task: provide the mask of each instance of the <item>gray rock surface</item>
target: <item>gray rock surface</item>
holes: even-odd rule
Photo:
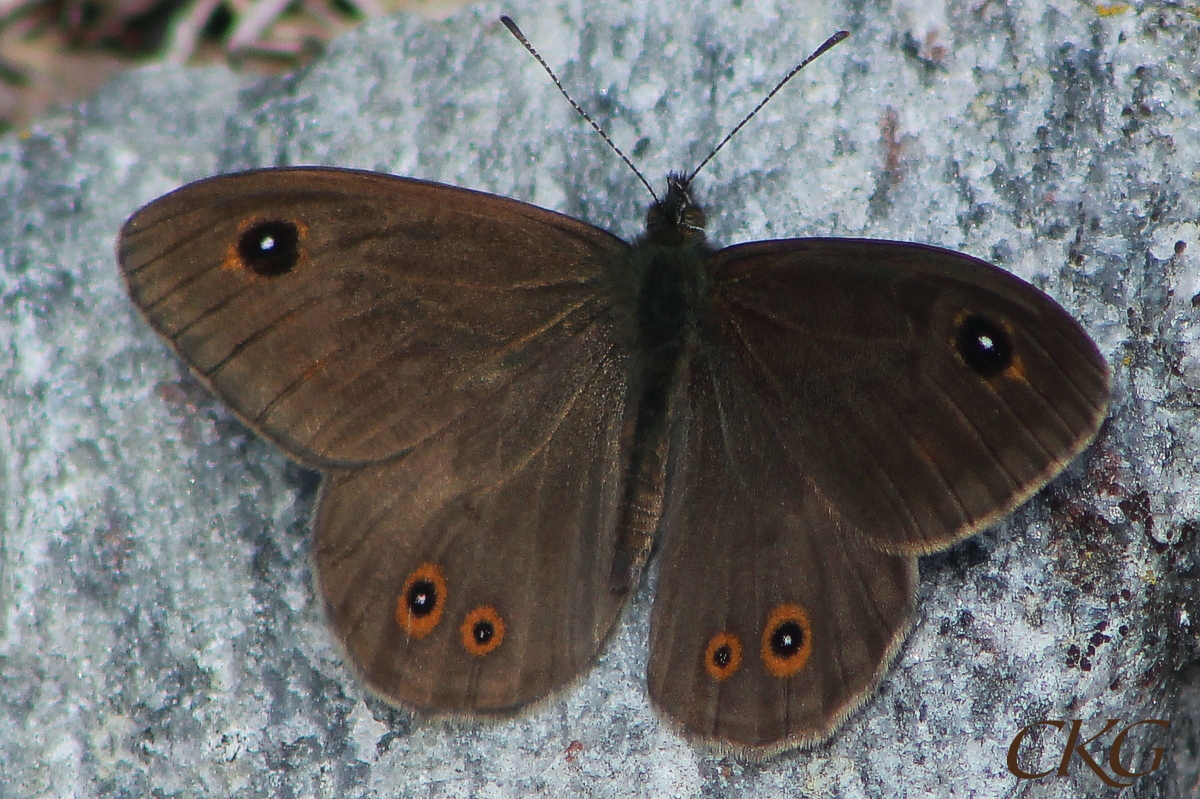
[[[119,79],[82,107],[0,141],[0,254],[0,796],[418,796],[1073,797],[1116,795],[1076,757],[1067,776],[1019,782],[1005,766],[1009,742],[1026,723],[1081,718],[1088,736],[1109,720],[1170,719],[1167,734],[1133,734],[1124,755],[1145,769],[1153,746],[1166,746],[1165,764],[1123,795],[1184,798],[1200,792],[1197,564],[1200,355],[1200,62],[1200,33],[1193,13],[1164,4],[1136,8],[1069,3],[845,4],[630,2],[539,2],[476,7],[439,24],[402,15],[340,38],[312,67],[285,79],[257,80],[212,70],[145,69]],[[827,745],[753,765],[710,756],[676,735],[648,707],[643,678],[653,571],[600,661],[569,690],[507,722],[443,721],[389,708],[365,694],[331,638],[310,585],[307,526],[318,480],[248,432],[198,386],[136,314],[119,281],[112,247],[121,222],[138,206],[194,178],[256,166],[313,163],[372,168],[496,192],[562,211],[632,238],[639,232],[647,196],[634,178],[579,119],[495,19],[513,13],[571,90],[654,180],[695,163],[799,59],[839,27],[854,36],[805,71],[714,161],[697,183],[717,243],[803,235],[867,236],[937,243],[991,260],[1045,289],[1081,320],[1115,369],[1112,416],[1091,451],[1006,522],[945,554],[924,560],[917,626],[879,692]],[[1047,729],[1025,751],[1045,769],[1059,762],[1066,734]]]

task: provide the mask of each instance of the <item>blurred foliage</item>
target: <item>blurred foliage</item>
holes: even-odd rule
[[[325,41],[363,20],[406,8],[433,17],[445,17],[466,0],[0,0],[0,132],[23,130],[52,106],[67,104],[87,96],[121,70],[156,61],[193,64],[224,62],[237,69],[267,73],[291,70],[319,52]]]

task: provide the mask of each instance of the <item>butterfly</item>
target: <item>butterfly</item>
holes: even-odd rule
[[[913,243],[833,237],[760,241],[719,248],[709,244],[689,176],[673,175],[648,211],[645,232],[631,243],[579,220],[503,197],[421,180],[347,169],[296,166],[202,179],[153,201],[125,222],[116,249],[130,297],[152,328],[250,428],[323,477],[311,549],[316,585],[334,631],[366,685],[389,701],[438,713],[508,714],[572,682],[595,660],[655,551],[660,567],[652,611],[647,680],[652,703],[687,735],[752,758],[823,740],[875,690],[913,622],[918,555],[942,550],[996,522],[1051,479],[1093,440],[1108,406],[1110,371],[1089,336],[1052,298],[1009,273],[968,255]]]

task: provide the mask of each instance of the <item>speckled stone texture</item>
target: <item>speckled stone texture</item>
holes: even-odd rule
[[[81,108],[0,141],[0,254],[0,797],[497,797],[537,795],[603,797],[1104,797],[1118,794],[1076,757],[1067,775],[1020,782],[1005,765],[1010,740],[1031,721],[1082,719],[1085,737],[1113,720],[1170,719],[1167,732],[1144,726],[1128,738],[1124,763],[1147,769],[1154,745],[1167,749],[1163,765],[1120,795],[1182,798],[1200,795],[1197,559],[1200,356],[1200,22],[1193,7],[1034,3],[534,2],[474,7],[440,24],[402,15],[340,38],[313,66],[289,78],[261,80],[210,70],[148,69],[122,77]],[[807,69],[708,168],[696,184],[716,243],[805,235],[866,236],[942,244],[992,261],[1045,289],[1081,320],[1115,370],[1113,412],[1092,449],[1006,522],[945,554],[923,560],[917,625],[878,694],[827,745],[752,765],[701,753],[653,714],[643,680],[653,569],[601,660],[569,690],[507,722],[441,721],[389,708],[364,693],[325,626],[310,584],[307,529],[318,481],[250,433],[200,387],[139,318],[119,282],[112,246],[121,223],[139,205],[192,179],[253,166],[316,163],[381,169],[504,194],[568,213],[632,238],[641,228],[646,192],[585,125],[496,20],[501,11],[515,15],[571,90],[654,180],[695,163],[792,65],[839,27],[853,37]],[[1044,769],[1057,767],[1067,734],[1045,727],[1027,739],[1022,757]]]

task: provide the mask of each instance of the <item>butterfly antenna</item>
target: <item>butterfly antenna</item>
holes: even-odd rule
[[[810,63],[849,36],[849,31],[841,30],[832,35],[811,54],[789,72],[779,82],[754,109],[741,120],[694,170],[686,178],[685,185],[689,184],[696,176],[737,133],[799,72]]]
[[[591,126],[620,158],[627,164],[647,189],[656,202],[660,201],[650,184],[633,163],[611,139],[608,135],[568,93],[556,74],[529,41],[510,17],[501,15],[500,20],[509,31],[537,61],[547,73],[555,85],[578,114],[591,125]]]

